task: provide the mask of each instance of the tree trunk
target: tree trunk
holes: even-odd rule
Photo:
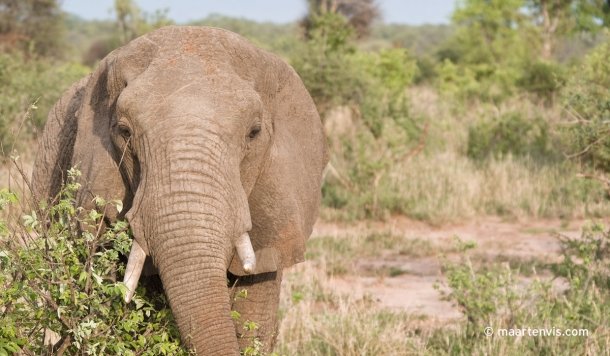
[[[550,60],[552,56],[554,48],[554,37],[559,23],[560,11],[558,7],[552,17],[552,19],[549,8],[548,0],[541,0],[541,13],[543,21],[542,24],[543,28],[542,41],[542,57],[547,60]]]

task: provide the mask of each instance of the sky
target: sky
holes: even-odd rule
[[[279,23],[289,23],[301,18],[306,12],[306,0],[135,0],[144,11],[153,12],[157,9],[170,8],[169,17],[178,23],[184,23],[190,20],[202,19],[212,13],[217,13],[232,17],[242,17],[257,21],[269,21]],[[455,6],[455,0],[378,0],[383,12],[383,18],[385,23],[397,23],[413,25],[432,24],[449,24],[449,17]],[[113,17],[110,12],[115,0],[63,0],[62,8],[68,12],[76,14],[85,19],[108,19]]]

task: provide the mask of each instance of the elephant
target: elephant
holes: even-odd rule
[[[67,170],[75,166],[82,172],[76,203],[86,209],[94,208],[93,197],[122,200],[123,209],[110,208],[106,213],[106,224],[121,219],[128,220],[134,239],[127,263],[124,282],[128,290],[126,302],[131,300],[145,261],[149,259],[157,270],[184,344],[189,349],[205,355],[236,355],[256,336],[271,352],[277,339],[279,297],[283,268],[304,261],[305,243],[312,232],[321,199],[321,176],[329,158],[326,137],[314,102],[294,69],[279,57],[259,48],[243,37],[223,29],[208,27],[168,26],[146,34],[111,52],[92,73],[71,86],[50,111],[39,145],[32,178],[32,194],[39,200],[58,194]],[[248,337],[242,337],[241,321],[255,321],[260,326]],[[247,298],[235,298],[235,293],[247,289]],[[239,321],[232,320],[231,310],[241,313]]]

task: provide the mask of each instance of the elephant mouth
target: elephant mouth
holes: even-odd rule
[[[124,298],[127,303],[131,302],[133,297],[140,277],[143,269],[146,257],[146,253],[135,239],[134,239],[132,247],[130,251],[123,283],[127,286],[127,291]],[[248,275],[253,273],[256,269],[256,258],[249,234],[246,232],[234,241],[235,248],[244,274]]]

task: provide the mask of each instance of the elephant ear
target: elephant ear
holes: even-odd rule
[[[93,198],[98,195],[108,201],[112,199],[122,200],[127,208],[131,205],[134,193],[127,174],[119,170],[120,154],[113,143],[111,135],[111,126],[116,117],[116,102],[123,89],[144,70],[150,61],[156,47],[150,41],[138,39],[125,46],[114,51],[104,58],[94,72],[71,87],[56,104],[48,117],[35,165],[33,179],[34,193],[40,198],[52,197],[58,192],[67,170],[74,166],[83,173],[77,181],[82,185],[76,196],[76,204],[87,209],[95,208]],[[112,220],[120,213],[114,208],[110,206],[105,215]]]
[[[319,115],[313,101],[296,72],[285,62],[278,59],[274,68],[279,70],[279,86],[270,106],[273,125],[273,137],[268,159],[259,177],[249,198],[250,211],[253,225],[252,235],[256,250],[259,241],[265,241],[257,253],[265,264],[269,264],[270,259],[280,260],[276,268],[286,267],[304,261],[305,243],[310,236],[317,217],[321,196],[321,182],[322,172],[329,160],[327,143]],[[273,270],[273,266],[266,266],[265,270]]]
[[[57,195],[65,178],[66,170],[70,168],[72,160],[77,125],[76,112],[81,106],[87,85],[91,76],[91,74],[72,85],[62,96],[49,112],[41,139],[39,143],[39,149],[35,161],[32,179],[32,193],[37,201]]]
[[[123,199],[127,193],[114,158],[115,153],[109,137],[111,101],[108,85],[109,73],[116,59],[117,50],[107,56],[94,72],[79,81],[66,91],[50,112],[45,126],[35,164],[33,176],[33,193],[37,199],[54,198],[67,178],[66,171],[75,166],[83,175],[77,179],[81,186],[76,195],[76,204],[87,209],[94,208],[93,197],[100,196],[105,199]],[[106,212],[112,217],[117,215],[116,210]]]

